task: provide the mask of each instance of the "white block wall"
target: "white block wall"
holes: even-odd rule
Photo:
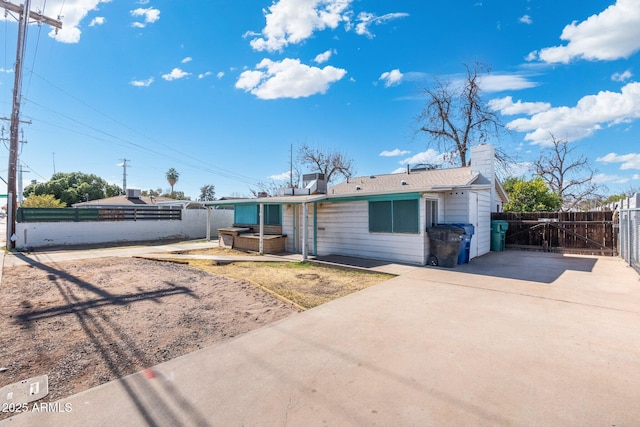
[[[16,248],[21,249],[29,249],[59,246],[86,245],[92,244],[164,240],[169,239],[183,239],[188,240],[206,238],[206,231],[207,211],[203,209],[188,209],[182,211],[182,220],[141,221],[61,222],[16,223]],[[231,226],[233,222],[233,210],[212,210],[211,219],[211,234],[217,238],[217,229]]]

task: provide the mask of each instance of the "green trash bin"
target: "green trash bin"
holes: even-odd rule
[[[508,229],[508,222],[501,220],[491,220],[491,242],[490,247],[491,251],[505,251],[505,243],[506,233]]]

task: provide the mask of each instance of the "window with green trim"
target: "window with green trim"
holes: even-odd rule
[[[281,225],[281,205],[264,205],[264,225]]]
[[[415,199],[413,200],[405,200],[369,201],[369,232],[396,233],[419,233],[419,200]]]
[[[259,205],[252,205],[239,205],[235,207],[234,219],[234,223],[239,224],[259,224],[259,215],[260,209]],[[281,225],[281,206],[273,204],[264,204],[264,225]]]

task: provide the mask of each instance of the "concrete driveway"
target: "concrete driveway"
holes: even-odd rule
[[[401,425],[405,426],[518,425],[632,426],[640,422],[640,281],[635,271],[618,258],[570,256],[509,251],[489,254],[457,269],[412,268],[399,277],[236,338],[165,363],[147,371],[115,381],[61,401],[59,408],[71,407],[69,412],[24,414],[0,424],[20,426],[47,425],[72,426],[101,425],[181,425],[260,426]]]

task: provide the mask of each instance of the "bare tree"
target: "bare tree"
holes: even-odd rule
[[[603,187],[592,181],[596,171],[592,170],[588,163],[588,159],[584,155],[577,156],[573,153],[577,147],[569,148],[567,141],[558,139],[552,134],[550,135],[552,145],[541,153],[538,159],[533,164],[536,174],[542,178],[551,190],[563,200],[563,210],[569,210],[583,206],[583,201],[594,198]]]
[[[314,172],[323,173],[328,184],[330,183],[339,175],[347,179],[353,175],[353,160],[344,154],[336,151],[323,151],[319,149],[309,147],[306,143],[298,149],[298,159],[301,165],[311,167]]]
[[[251,196],[255,198],[264,197],[272,197],[277,196],[281,192],[283,185],[278,183],[273,180],[266,182],[260,182],[254,187],[249,189]]]
[[[453,163],[457,157],[460,166],[467,166],[467,154],[472,145],[486,142],[492,135],[499,136],[504,127],[495,112],[482,101],[480,83],[483,74],[489,74],[491,69],[480,63],[475,63],[471,66],[465,64],[467,75],[462,85],[455,86],[448,82],[434,78],[434,87],[424,90],[428,102],[418,118],[420,125],[419,131],[426,132],[431,138],[427,145],[445,154],[448,160]],[[497,148],[496,153],[499,158],[502,153]]]

